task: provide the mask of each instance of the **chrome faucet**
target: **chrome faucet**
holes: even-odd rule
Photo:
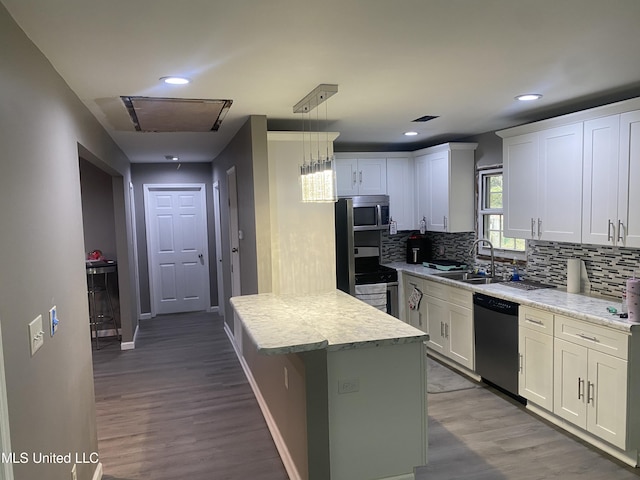
[[[492,244],[489,240],[481,238],[480,238],[476,240],[475,240],[469,252],[470,255],[473,255],[476,245],[483,242],[488,244],[490,248],[491,260],[491,278],[495,277],[495,265],[494,248]]]

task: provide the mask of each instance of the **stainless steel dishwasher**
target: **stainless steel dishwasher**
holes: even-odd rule
[[[518,304],[505,300],[478,293],[473,293],[475,342],[475,358],[476,372],[486,381],[499,387],[515,396],[518,394]]]

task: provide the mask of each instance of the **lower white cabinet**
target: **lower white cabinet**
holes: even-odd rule
[[[519,372],[518,385],[519,395],[549,411],[553,411],[553,325],[554,317],[551,313],[528,307],[521,306],[519,310]]]
[[[424,313],[430,338],[427,344],[428,348],[454,361],[470,370],[474,370],[475,362],[474,333],[472,307],[472,295],[471,291],[450,286],[439,284],[425,280],[424,284],[425,294],[422,301],[424,305]]]
[[[627,400],[627,361],[595,350],[560,339],[556,339],[554,348],[555,382],[554,413],[576,425],[622,449],[626,448]]]
[[[426,305],[424,299],[419,303],[418,308],[414,309],[409,308],[409,299],[415,288],[422,292],[424,291],[423,282],[425,281],[420,277],[410,275],[405,273],[403,276],[403,310],[404,312],[402,320],[412,326],[427,333],[429,333],[425,315]]]

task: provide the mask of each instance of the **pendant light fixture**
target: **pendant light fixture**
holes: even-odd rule
[[[302,201],[308,203],[320,203],[335,202],[337,199],[335,159],[329,146],[328,119],[328,109],[326,101],[338,91],[338,85],[320,84],[311,92],[293,107],[293,112],[302,114],[302,134],[303,142],[302,163],[300,167],[300,183],[302,195]],[[322,148],[319,113],[316,109],[316,132],[311,131],[311,119],[310,112],[323,103],[325,104],[325,135],[324,148]],[[307,135],[305,127],[305,113],[308,117],[309,129],[308,135],[309,141],[307,145]],[[316,136],[316,148],[312,145],[314,132]]]

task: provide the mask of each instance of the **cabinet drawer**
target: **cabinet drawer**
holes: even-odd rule
[[[448,301],[453,304],[467,308],[471,309],[473,305],[472,291],[450,286],[448,287]]]
[[[519,326],[529,328],[533,330],[548,334],[553,336],[554,330],[554,315],[549,312],[535,308],[524,306],[519,306]]]
[[[622,359],[627,360],[628,356],[628,339],[625,333],[616,331],[603,326],[592,324],[560,315],[555,315],[555,337],[563,339],[572,343],[584,346],[590,349],[596,350]]]
[[[423,282],[424,292],[422,293],[444,300],[448,300],[448,289],[447,285],[436,282],[426,280]]]

